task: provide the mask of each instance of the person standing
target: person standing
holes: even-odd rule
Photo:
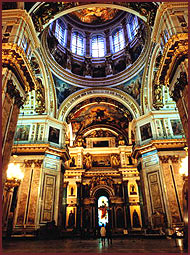
[[[105,245],[106,229],[104,226],[104,224],[102,224],[102,226],[100,230],[101,239],[102,243],[102,245]]]
[[[112,244],[112,231],[110,226],[107,222],[106,227],[106,235],[108,243],[109,246],[109,243]]]

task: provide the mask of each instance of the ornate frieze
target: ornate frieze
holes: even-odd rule
[[[168,163],[170,159],[172,163],[178,163],[179,161],[179,156],[175,155],[161,155],[163,156],[159,156],[159,160],[160,159],[162,163]]]

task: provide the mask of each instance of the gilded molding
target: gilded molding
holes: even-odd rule
[[[188,85],[187,76],[186,72],[180,72],[180,77],[178,78],[177,79],[176,83],[174,84],[174,88],[171,94],[171,96],[176,103],[179,99],[180,97],[181,99],[180,91],[183,91],[186,85],[187,87]]]
[[[169,80],[172,69],[172,68],[174,65],[174,63],[178,57],[183,55],[187,55],[188,51],[188,33],[178,33],[180,34],[173,35],[168,41],[165,45],[164,48],[163,54],[161,59],[160,62],[156,76],[155,81],[156,84],[167,85],[169,85]]]
[[[31,167],[34,162],[34,160],[24,160],[24,163],[25,167]]]
[[[22,87],[26,92],[28,92],[34,89],[35,87],[36,80],[32,70],[24,52],[21,48],[14,44],[2,44],[2,66],[7,68],[12,69],[18,79],[19,80]]]
[[[163,163],[169,163],[169,159],[170,161],[171,159],[172,163],[178,163],[179,161],[179,156],[173,155],[166,155],[162,156],[159,156],[159,158],[162,162]]]
[[[6,91],[9,95],[10,97],[15,99],[14,102],[18,107],[19,109],[24,103],[23,97],[20,96],[20,94],[19,90],[16,89],[16,85],[14,85],[12,80],[8,80],[7,85],[7,91]]]
[[[43,3],[38,6],[32,11],[31,15],[35,28],[37,32],[42,32],[46,25],[56,16],[61,15],[61,12],[65,12],[67,13],[81,9],[80,6],[87,5],[87,9],[91,5],[84,2],[55,2],[49,3],[51,2],[47,3]],[[146,19],[147,23],[152,26],[153,26],[156,13],[158,6],[156,3],[152,3],[144,2],[140,3],[132,2],[118,2],[120,3],[114,2],[112,5],[108,4],[108,7],[114,8],[114,6],[118,6],[118,9],[122,9],[125,10],[124,8],[131,9],[137,12],[141,17]],[[106,4],[100,4],[102,6]],[[74,9],[70,11],[69,10],[69,9]]]

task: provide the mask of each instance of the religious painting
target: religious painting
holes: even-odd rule
[[[30,125],[17,125],[17,127],[15,136],[14,140],[15,138],[15,141],[27,141],[29,139]]]
[[[59,138],[60,130],[56,128],[50,126],[49,130],[49,134],[48,141],[59,144]]]
[[[78,90],[79,90],[79,88],[66,83],[67,82],[65,82],[53,75],[53,77],[55,85],[57,97],[58,107],[59,107],[64,100],[69,96]]]
[[[72,208],[69,213],[68,216],[68,228],[73,228],[75,225],[75,208]]]
[[[117,9],[115,9],[104,7],[95,7],[91,8],[86,8],[72,12],[71,14],[68,14],[77,20],[79,20],[82,22],[92,24],[101,24],[112,19],[121,12]]]
[[[117,88],[125,92],[131,96],[140,104],[140,97],[141,85],[142,81],[143,69],[141,72],[129,81],[127,81],[127,82],[116,87]]]
[[[106,223],[108,223],[108,210],[109,206],[108,199],[106,196],[100,196],[98,200],[98,225],[101,226],[104,224],[105,227]]]
[[[149,123],[146,124],[140,127],[141,139],[143,141],[144,141],[153,137],[152,135],[151,124]]]
[[[180,120],[178,119],[172,119],[174,120],[170,120],[173,132],[173,135],[183,135],[184,134],[182,124]]]
[[[111,160],[110,155],[106,156],[96,155],[98,156],[93,156],[92,159],[92,167],[110,167],[111,165]]]
[[[87,127],[94,125],[103,124],[115,126],[117,128],[124,131],[127,135],[129,121],[131,121],[132,117],[129,111],[126,108],[125,110],[115,106],[108,104],[101,102],[103,103],[98,103],[86,106],[76,109],[76,111],[72,114],[70,114],[67,120],[69,124],[71,121],[73,133],[77,134]]]

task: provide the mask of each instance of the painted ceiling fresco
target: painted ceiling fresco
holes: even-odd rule
[[[61,103],[69,96],[73,93],[79,90],[81,88],[73,86],[61,80],[54,75],[52,74],[54,81],[56,92],[57,97],[58,107],[60,107]]]
[[[102,7],[93,7],[91,8],[87,8],[73,12],[69,15],[74,18],[81,21],[82,22],[92,24],[100,24],[110,20],[114,18],[119,12],[119,10],[118,9],[114,9]]]
[[[142,81],[142,77],[144,69],[142,71],[133,78],[127,82],[118,86],[116,86],[116,88],[121,90],[132,96],[140,106],[140,94]]]
[[[79,106],[77,110],[68,116],[67,121],[67,122],[72,124],[72,128],[74,133],[77,135],[83,131],[85,129],[91,126],[98,125],[107,125],[112,126],[118,129],[123,131],[126,135],[128,132],[128,125],[130,120],[131,122],[132,118],[132,117],[129,111],[126,108],[125,110],[118,107],[105,102],[95,102],[97,103],[92,103],[84,106],[83,108]],[[75,109],[77,108],[76,106]]]

